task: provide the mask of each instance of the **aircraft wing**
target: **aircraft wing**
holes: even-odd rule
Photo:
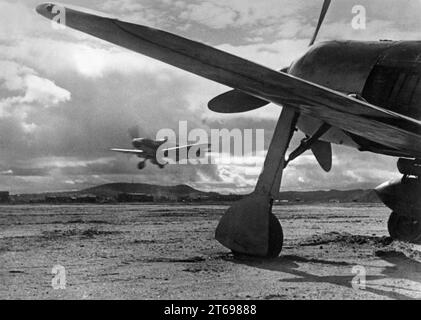
[[[135,155],[140,156],[144,155],[144,151],[142,150],[123,149],[111,149],[111,151],[121,153],[132,155]]]
[[[192,148],[195,147],[198,149],[205,149],[206,147],[206,151],[210,151],[208,150],[212,147],[211,146],[210,144],[191,144],[193,145],[179,146],[175,147],[166,149],[163,150],[164,153],[167,153],[171,151],[179,151],[184,150],[184,149],[188,151]]]
[[[70,27],[128,49],[148,56],[203,77],[228,86],[269,102],[294,108],[301,113],[321,120],[331,125],[368,140],[399,151],[411,157],[421,158],[421,121],[416,120],[347,96],[343,94],[282,72],[279,72],[203,44],[180,37],[167,32],[66,8],[66,25]],[[50,19],[54,19],[56,11],[51,3],[37,6],[37,11],[42,15]]]
[[[190,151],[193,147],[195,152],[197,152],[196,156],[201,157],[205,155],[201,152],[209,152],[212,145],[208,144],[191,144],[193,145],[179,146],[175,147],[166,149],[163,149],[161,154],[166,158],[173,158],[178,160],[176,161],[178,161],[184,158],[188,158]]]

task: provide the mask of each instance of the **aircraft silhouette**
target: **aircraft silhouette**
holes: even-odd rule
[[[193,149],[195,158],[201,158],[211,148],[211,144],[194,144],[183,146],[178,146],[171,148],[167,148],[160,150],[161,146],[167,143],[167,139],[154,140],[149,138],[141,138],[137,127],[129,128],[129,134],[132,139],[132,144],[135,149],[118,149],[114,148],[110,151],[136,156],[144,160],[138,163],[138,169],[143,170],[146,166],[146,162],[148,161],[162,169],[169,163],[165,159],[169,158],[174,162],[178,162],[182,159],[188,159]]]

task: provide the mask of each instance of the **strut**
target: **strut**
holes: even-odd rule
[[[308,137],[302,140],[301,143],[298,148],[293,151],[289,156],[287,161],[285,163],[285,169],[289,163],[297,158],[307,151],[311,149],[313,145],[319,141],[319,137],[320,139],[325,133],[329,131],[331,127],[329,124],[323,123],[323,125],[310,137]]]
[[[273,200],[278,197],[285,163],[285,155],[293,135],[298,118],[298,114],[291,107],[284,107],[273,136],[265,161],[263,170],[259,178],[254,192],[249,196],[234,204],[226,213],[222,218],[216,230],[215,238],[223,245],[238,254],[270,258],[278,256],[282,249],[283,241],[283,233],[282,228],[278,220],[272,213]]]

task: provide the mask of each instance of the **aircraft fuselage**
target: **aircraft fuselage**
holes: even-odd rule
[[[134,139],[132,142],[133,147],[135,148],[143,151],[143,155],[139,155],[139,158],[150,159],[155,159],[156,157],[156,153],[160,146],[166,142],[166,140],[154,140],[146,138],[137,138],[139,139]]]

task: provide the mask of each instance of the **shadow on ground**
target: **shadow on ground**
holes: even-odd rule
[[[347,288],[352,288],[352,281],[355,276],[351,271],[354,266],[361,265],[359,259],[344,261],[338,261],[321,259],[309,258],[297,255],[285,255],[275,259],[266,260],[244,257],[232,256],[228,258],[231,262],[264,270],[275,271],[291,275],[291,278],[278,280],[281,282],[298,283],[319,283],[330,284],[340,286]],[[411,291],[421,296],[421,291],[402,286],[402,280],[408,280],[417,283],[417,287],[421,288],[421,263],[416,260],[409,257],[404,253],[396,250],[389,241],[384,242],[384,238],[367,237],[366,241],[363,240],[364,236],[358,236],[362,241],[366,249],[368,244],[373,246],[372,255],[386,262],[377,275],[366,275],[367,286],[365,291],[374,294],[387,298],[402,300],[416,300],[413,296],[402,293],[402,291]],[[313,265],[318,264],[336,268],[349,268],[349,275],[318,275],[303,271],[304,267],[309,264]],[[369,283],[378,280],[386,280],[392,284],[384,285],[380,285]],[[342,235],[340,239],[341,244],[348,242],[346,238]],[[384,244],[384,247],[380,249],[378,243]],[[354,250],[356,241],[352,241]],[[388,288],[391,290],[384,290],[380,288]],[[351,239],[356,239],[353,235]]]

